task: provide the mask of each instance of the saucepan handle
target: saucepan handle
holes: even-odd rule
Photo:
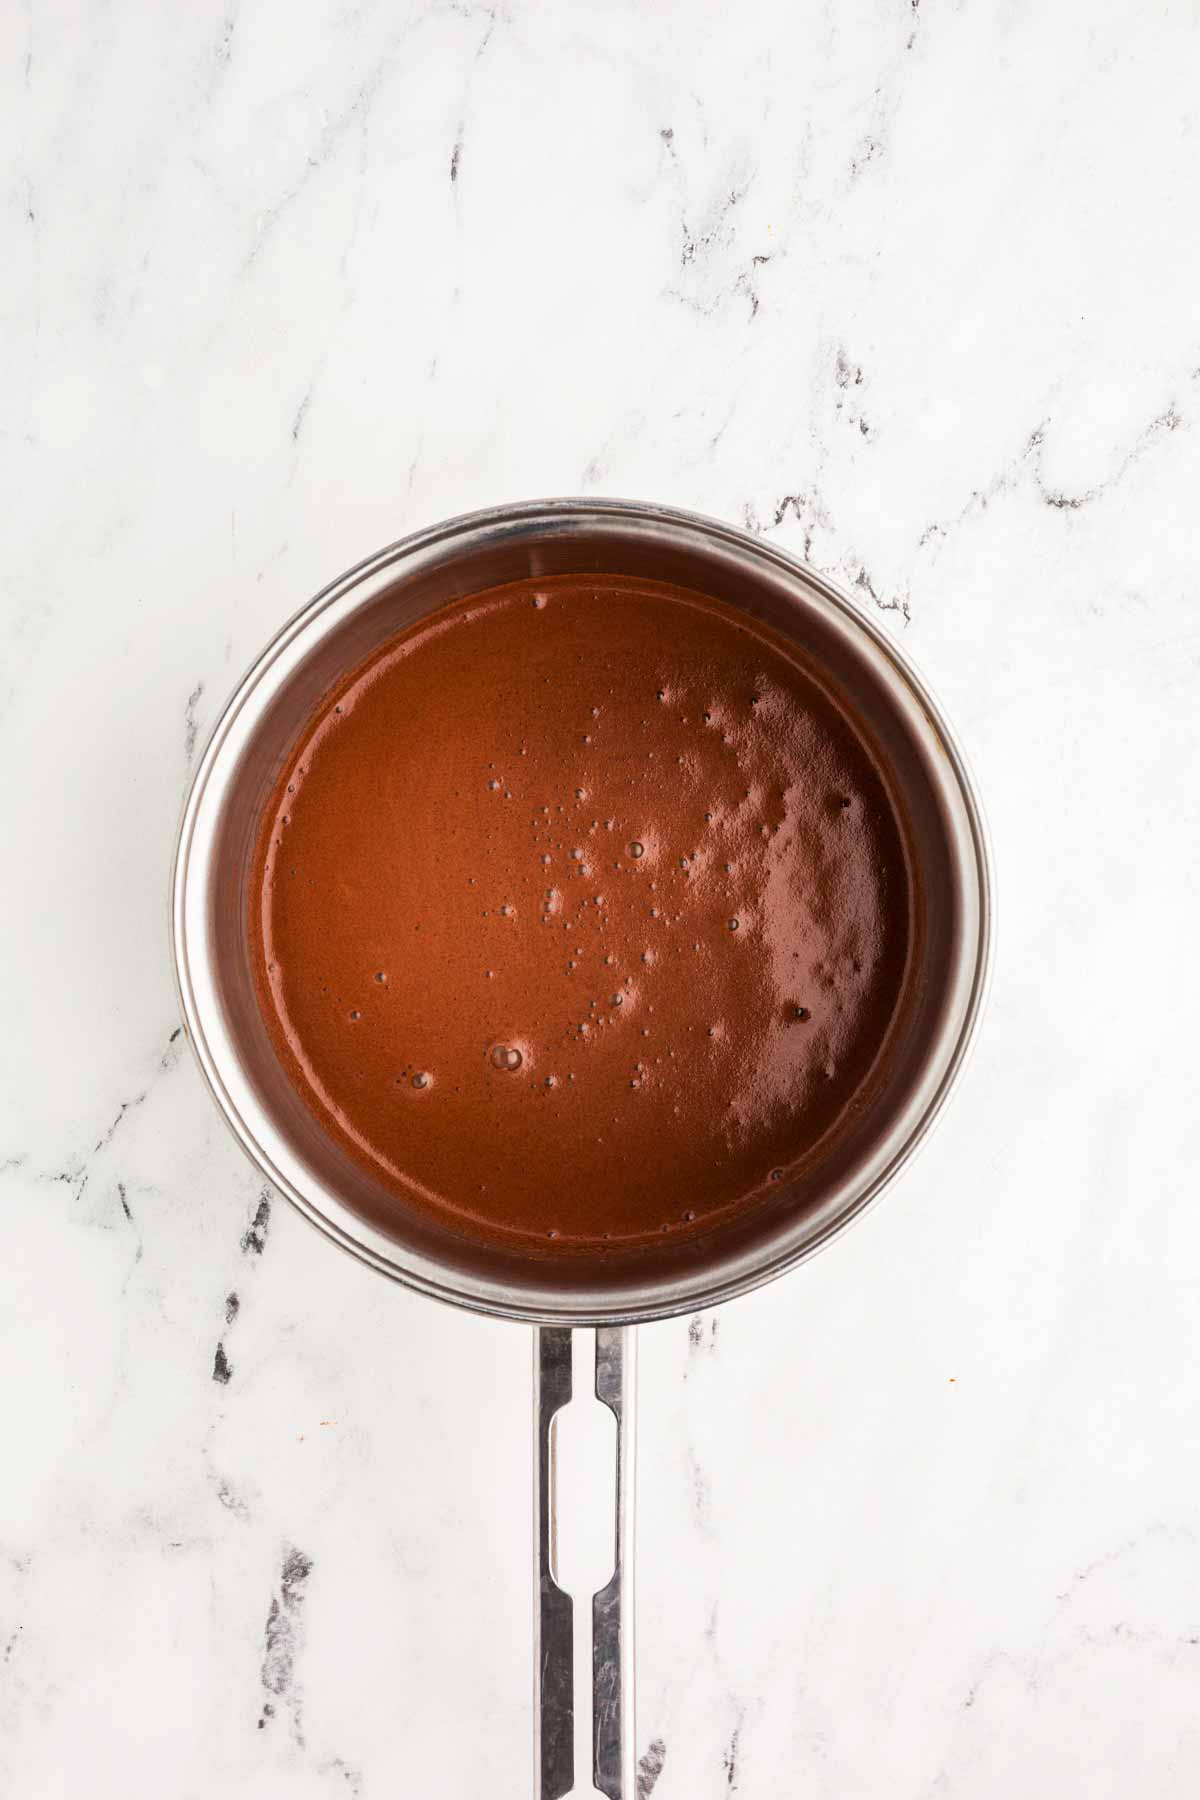
[[[535,1800],[560,1800],[574,1790],[586,1795],[590,1785],[610,1800],[635,1800],[633,1545],[636,1343],[632,1327],[606,1326],[594,1330],[595,1397],[614,1412],[617,1430],[610,1513],[615,1522],[611,1579],[592,1596],[590,1679],[584,1657],[577,1662],[574,1602],[555,1580],[556,1505],[554,1416],[573,1398],[573,1332],[565,1327],[539,1327],[535,1333],[534,1415],[535,1419]],[[590,1706],[592,1722],[592,1784],[575,1767],[575,1719]],[[592,1332],[580,1333],[580,1350],[591,1348]]]

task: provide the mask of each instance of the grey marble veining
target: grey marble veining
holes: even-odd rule
[[[527,1795],[532,1744],[528,1334],[421,1302],[342,1259],[260,1186],[222,1131],[181,1043],[166,954],[165,893],[173,829],[190,768],[226,692],[275,627],[339,570],[415,526],[506,498],[595,491],[694,506],[773,537],[841,580],[919,662],[964,738],[988,803],[1000,882],[1000,942],[991,1013],[961,1094],[896,1194],[827,1255],[752,1299],[642,1333],[639,1462],[639,1794],[661,1800],[984,1800],[1193,1794],[1200,1779],[1200,1449],[1193,1421],[1200,1346],[1195,924],[1200,656],[1197,14],[1193,9],[855,0],[846,5],[512,5],[28,0],[3,21],[4,382],[0,466],[9,519],[0,623],[0,929],[4,966],[0,1085],[5,1474],[0,1481],[0,1794],[240,1800]]]

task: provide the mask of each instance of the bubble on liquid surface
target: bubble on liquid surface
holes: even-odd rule
[[[491,1049],[490,1058],[493,1067],[500,1071],[515,1072],[522,1066],[523,1058],[519,1049],[512,1045],[497,1044]]]
[[[419,1071],[412,1076],[412,1085],[414,1089],[421,1090],[425,1089],[429,1086],[430,1078],[427,1073]]]
[[[632,859],[640,859],[644,854],[644,845],[638,841],[632,841],[628,848],[628,853]]]

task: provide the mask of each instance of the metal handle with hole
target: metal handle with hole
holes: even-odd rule
[[[612,1577],[591,1599],[591,1679],[585,1666],[576,1669],[573,1600],[555,1581],[556,1507],[554,1469],[554,1417],[572,1399],[573,1332],[563,1327],[541,1327],[535,1331],[535,1661],[535,1800],[561,1800],[573,1791],[588,1792],[587,1781],[575,1772],[575,1713],[590,1709],[592,1724],[592,1785],[610,1800],[634,1800],[636,1783],[633,1628],[633,1537],[635,1338],[631,1328],[605,1326],[594,1331],[596,1397],[614,1413],[617,1428],[613,1486],[614,1543]]]

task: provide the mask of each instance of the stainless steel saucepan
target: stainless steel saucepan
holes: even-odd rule
[[[358,565],[312,599],[267,646],[230,697],[202,754],[186,801],[172,876],[172,940],[184,1025],[205,1079],[231,1130],[263,1175],[332,1241],[388,1277],[440,1300],[535,1326],[536,1566],[535,1795],[551,1800],[591,1784],[574,1757],[576,1710],[591,1709],[594,1786],[613,1800],[635,1800],[632,1609],[633,1325],[712,1306],[765,1283],[813,1254],[872,1204],[930,1129],[962,1064],[980,1012],[988,972],[993,904],[985,829],[964,760],[933,698],[893,643],[836,586],[771,544],[704,517],[645,504],[565,499],[523,504],[467,515],[416,533]],[[917,995],[888,1080],[830,1159],[747,1216],[698,1240],[599,1259],[537,1259],[452,1236],[416,1213],[398,1222],[374,1180],[323,1134],[274,1056],[255,998],[245,932],[246,886],[260,810],[297,732],[332,682],[395,632],[453,599],[521,578],[599,570],[656,578],[717,595],[799,643],[865,723],[888,767],[906,819],[923,895]],[[613,1576],[592,1599],[592,1669],[575,1668],[573,1602],[554,1580],[553,1418],[572,1396],[572,1332],[594,1327],[596,1395],[618,1419]]]

